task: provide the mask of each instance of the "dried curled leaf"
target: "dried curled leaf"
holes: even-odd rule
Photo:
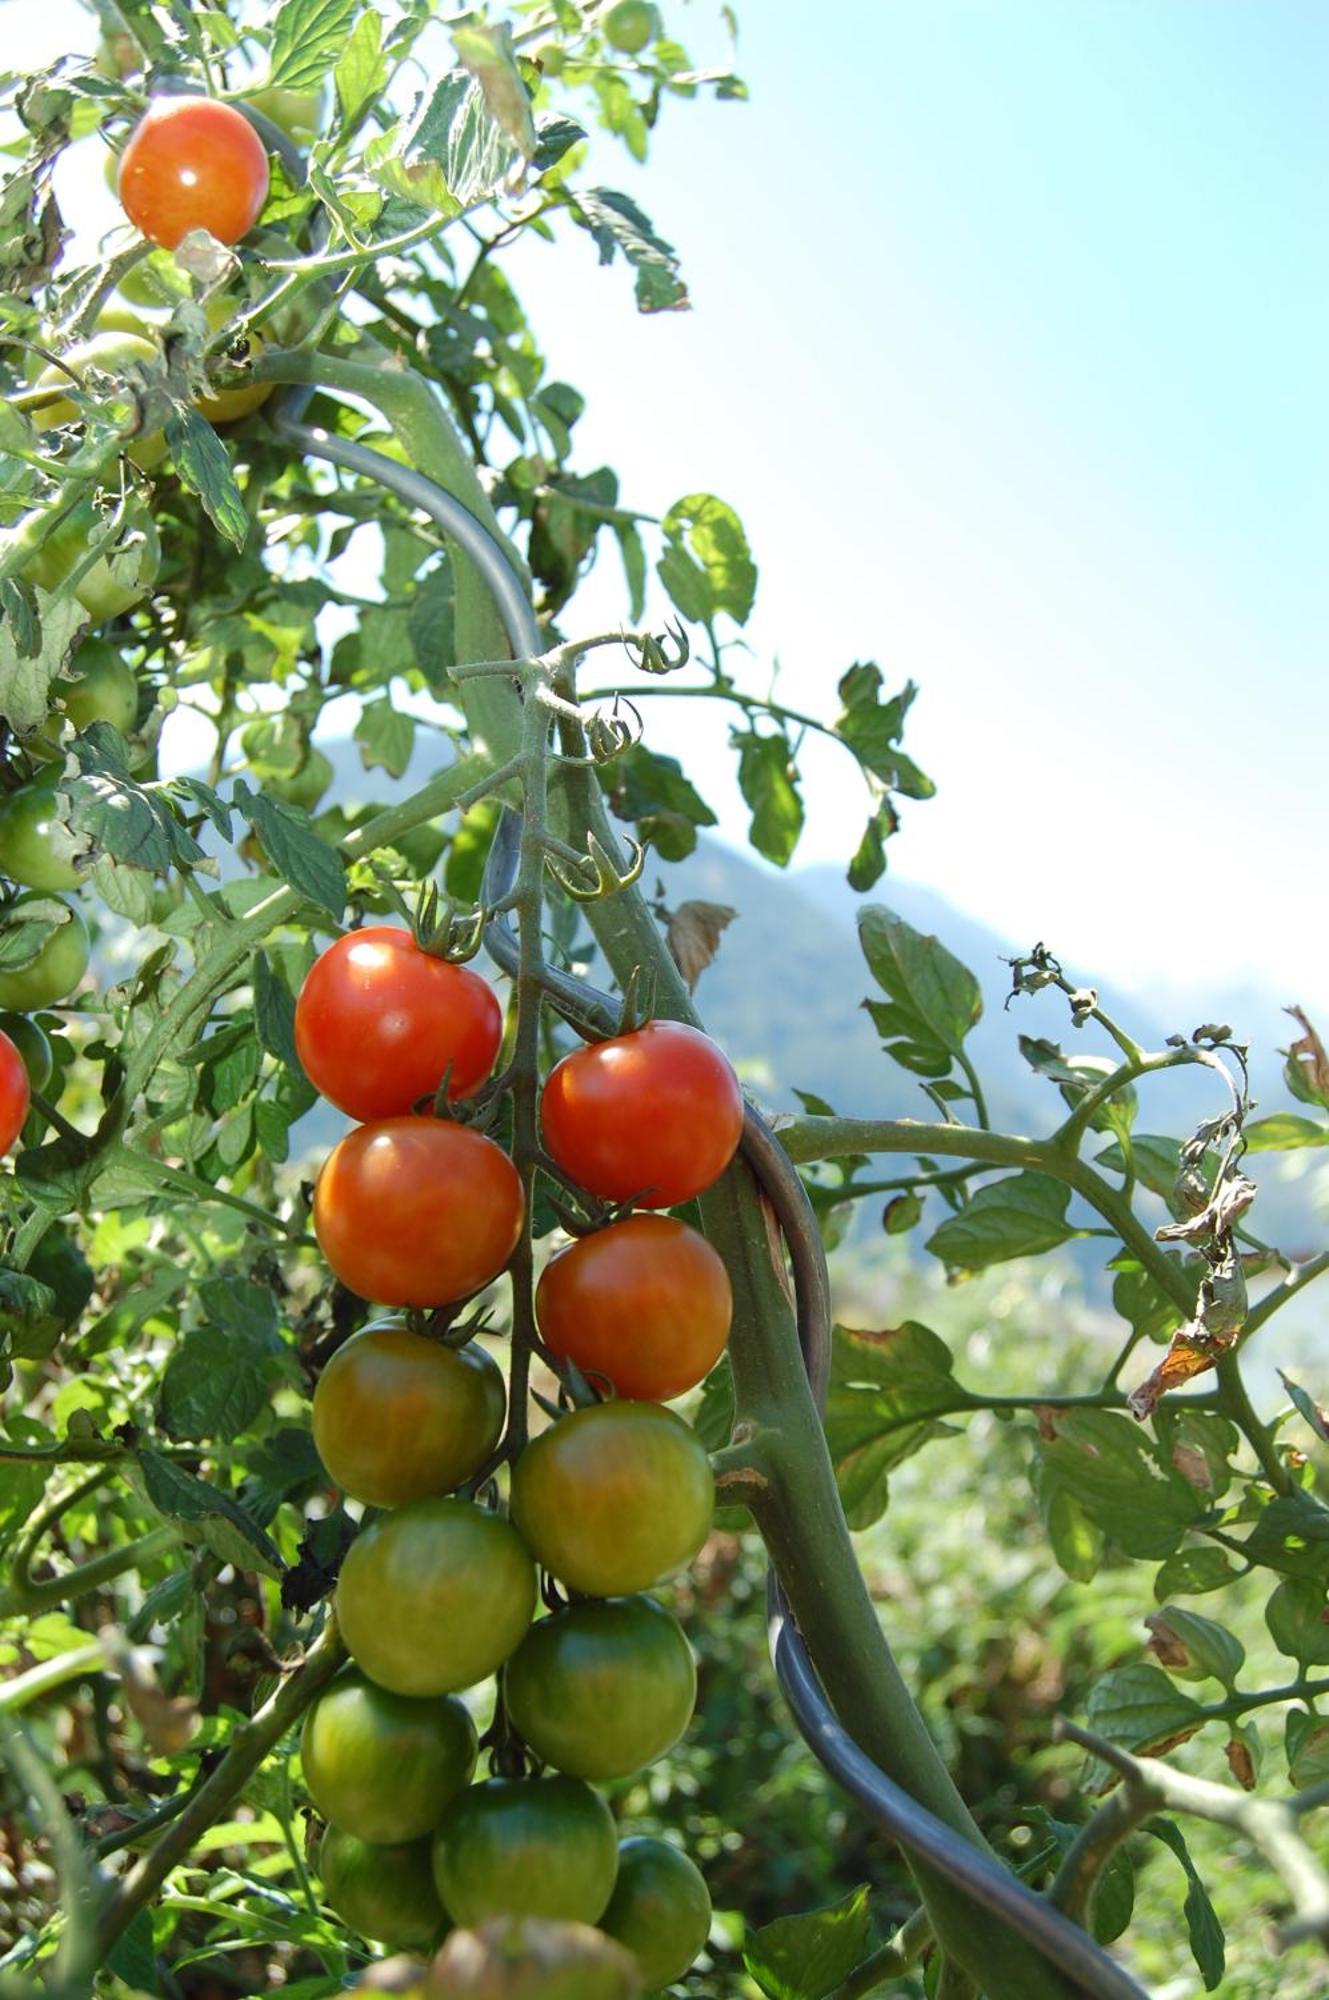
[[[694,990],[701,974],[716,956],[722,934],[738,913],[733,907],[700,900],[683,902],[668,918],[667,941],[670,952],[690,990]]]

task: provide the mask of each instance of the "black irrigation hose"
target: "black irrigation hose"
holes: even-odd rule
[[[840,1725],[821,1687],[802,1636],[794,1623],[775,1567],[769,1576],[770,1644],[775,1673],[800,1732],[820,1763],[902,1848],[944,1874],[1078,1983],[1093,2000],[1149,2000],[1145,1991],[1080,1928],[982,1849],[971,1844],[920,1805],[876,1766]],[[279,409],[271,427],[303,452],[372,479],[430,517],[470,558],[489,586],[516,658],[536,657],[542,649],[541,635],[524,588],[495,537],[464,506],[429,478],[357,443],[334,437]],[[748,1105],[741,1149],[780,1221],[793,1269],[800,1345],[818,1407],[825,1403],[830,1361],[829,1286],[820,1235],[805,1185],[763,1118]],[[595,1036],[613,1032],[620,1010],[612,996],[550,967],[544,983],[555,1008],[577,1029]],[[520,834],[518,817],[505,807],[493,844],[482,891],[486,904],[501,901],[514,881]],[[497,917],[485,926],[485,947],[504,972],[516,972],[518,941],[507,917]]]

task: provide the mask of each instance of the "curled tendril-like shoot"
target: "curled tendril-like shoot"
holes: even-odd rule
[[[551,855],[546,857],[546,865],[560,887],[575,902],[588,903],[604,899],[636,883],[644,869],[645,849],[635,840],[630,842],[632,852],[626,871],[620,872],[594,834],[588,834],[588,854],[578,857],[577,875],[559,866]]]
[[[685,629],[678,620],[667,622],[662,635],[644,633],[634,637],[625,635],[623,642],[633,668],[651,675],[665,675],[676,671],[688,663],[691,655],[690,643]]]
[[[617,1033],[621,1035],[634,1032],[654,1017],[657,994],[657,981],[654,969],[637,962],[631,969],[623,993],[621,1010]]]
[[[612,707],[607,713],[602,710],[592,714],[585,723],[586,735],[593,762],[597,765],[606,764],[641,741],[644,733],[644,723],[639,710],[628,698],[616,694]]]
[[[544,1198],[547,1205],[566,1234],[575,1239],[594,1233],[605,1225],[607,1216],[596,1203],[594,1212],[586,1213],[571,1202],[546,1191]]]
[[[485,928],[492,913],[483,905],[471,911],[459,911],[449,897],[437,911],[436,920],[427,933],[421,937],[422,948],[431,955],[455,964],[464,963],[474,958],[481,949]]]

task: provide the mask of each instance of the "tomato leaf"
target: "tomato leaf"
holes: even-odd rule
[[[275,870],[293,887],[340,921],[346,903],[346,874],[342,861],[334,849],[314,832],[306,813],[266,794],[254,793],[240,780],[235,787],[235,802],[263,846]]]
[[[798,787],[798,776],[788,739],[781,730],[771,734],[733,731],[730,741],[739,752],[739,783],[742,794],[752,813],[748,836],[753,846],[766,858],[783,868],[792,856],[804,823],[804,806]]]
[[[908,1321],[897,1327],[878,1331],[835,1328],[831,1378],[824,1425],[841,1498],[850,1528],[860,1531],[879,1519],[889,1503],[889,1473],[929,1441],[951,1429],[939,1419],[946,1411],[966,1407],[970,1399],[952,1375],[952,1357],[945,1343],[924,1324]]]
[[[294,1033],[295,1001],[286,985],[273,971],[264,952],[255,953],[253,970],[255,1027],[261,1047],[280,1061],[297,1077],[303,1079],[304,1075],[296,1047]]]
[[[1133,1753],[1158,1753],[1192,1736],[1205,1722],[1204,1708],[1174,1686],[1169,1677],[1156,1666],[1141,1663],[1110,1671],[1093,1683],[1086,1708],[1086,1726],[1095,1734]],[[1096,1760],[1088,1789],[1101,1790],[1113,1778]]]
[[[1276,1113],[1244,1126],[1244,1134],[1249,1151],[1286,1151],[1329,1146],[1329,1124],[1323,1124],[1289,1113]]]
[[[163,1516],[182,1525],[191,1539],[199,1539],[221,1560],[244,1570],[256,1570],[275,1578],[282,1576],[281,1555],[269,1537],[230,1496],[198,1479],[163,1454],[145,1446],[137,1455],[146,1498]]]
[[[276,16],[271,52],[268,85],[297,90],[320,87],[347,45],[358,0],[284,0]]]
[[[924,1246],[953,1270],[977,1271],[1005,1261],[1049,1251],[1072,1239],[1076,1232],[1065,1222],[1070,1190],[1049,1176],[1034,1172],[1020,1172],[981,1187],[959,1212],[943,1221]]]
[[[599,250],[601,264],[609,264],[617,251],[634,270],[636,301],[642,313],[688,309],[691,303],[674,248],[657,234],[648,218],[629,196],[606,188],[579,191],[568,203],[576,220],[589,231]]]
[[[1191,1951],[1206,1991],[1213,1991],[1222,1983],[1225,1969],[1225,1936],[1208,1894],[1191,1859],[1184,1837],[1174,1822],[1159,1817],[1146,1822],[1145,1830],[1157,1838],[1173,1852],[1184,1870],[1188,1884],[1184,1908]]]
[[[934,937],[917,931],[887,907],[871,904],[858,913],[859,939],[869,970],[889,1001],[866,1003],[890,1056],[905,1067],[923,1075],[944,1076],[982,1012],[982,995],[973,974]]]
[[[334,82],[343,122],[347,127],[354,127],[379,94],[386,80],[387,65],[381,49],[382,17],[372,5],[361,12],[335,65]]]
[[[758,1930],[749,1940],[744,1951],[744,1967],[769,2000],[822,2000],[844,1981],[868,1955],[873,1941],[867,1887],[862,1885],[840,1903],[799,1916],[780,1918]]]
[[[227,449],[211,425],[195,409],[180,409],[166,422],[165,431],[177,472],[183,485],[197,496],[214,525],[237,549],[242,547],[250,528],[249,516],[236,481]]]
[[[1274,1590],[1265,1608],[1265,1618],[1271,1637],[1280,1652],[1296,1659],[1303,1670],[1313,1665],[1329,1665],[1329,1604],[1323,1583],[1307,1578],[1283,1580]]]
[[[405,773],[413,752],[415,737],[415,719],[393,707],[390,696],[364,704],[352,735],[360,748],[362,762],[366,769],[381,767],[396,779]]]
[[[669,509],[661,523],[667,546],[657,568],[661,580],[684,620],[709,624],[722,612],[741,626],[747,622],[754,604],[758,572],[741,521],[732,507],[712,494],[696,493],[680,499]]]
[[[615,816],[636,826],[640,841],[649,841],[663,860],[681,861],[696,848],[696,828],[715,826],[717,817],[695,789],[677,760],[635,744],[626,749],[599,770],[600,783]]]
[[[466,24],[453,29],[451,40],[461,63],[478,83],[491,116],[528,162],[537,150],[537,138],[529,97],[516,61],[510,26],[506,22],[498,24]]]
[[[1060,1489],[1069,1492],[1101,1530],[1128,1555],[1159,1560],[1174,1551],[1188,1527],[1207,1511],[1208,1500],[1173,1467],[1164,1464],[1151,1440],[1129,1418],[1116,1412],[1087,1409],[1064,1410],[1046,1407],[1036,1411],[1041,1423],[1036,1443],[1041,1499]]]

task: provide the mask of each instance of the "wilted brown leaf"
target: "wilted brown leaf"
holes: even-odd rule
[[[668,917],[667,942],[671,954],[690,990],[694,990],[701,974],[716,956],[721,935],[738,913],[733,907],[692,899],[683,903]]]

